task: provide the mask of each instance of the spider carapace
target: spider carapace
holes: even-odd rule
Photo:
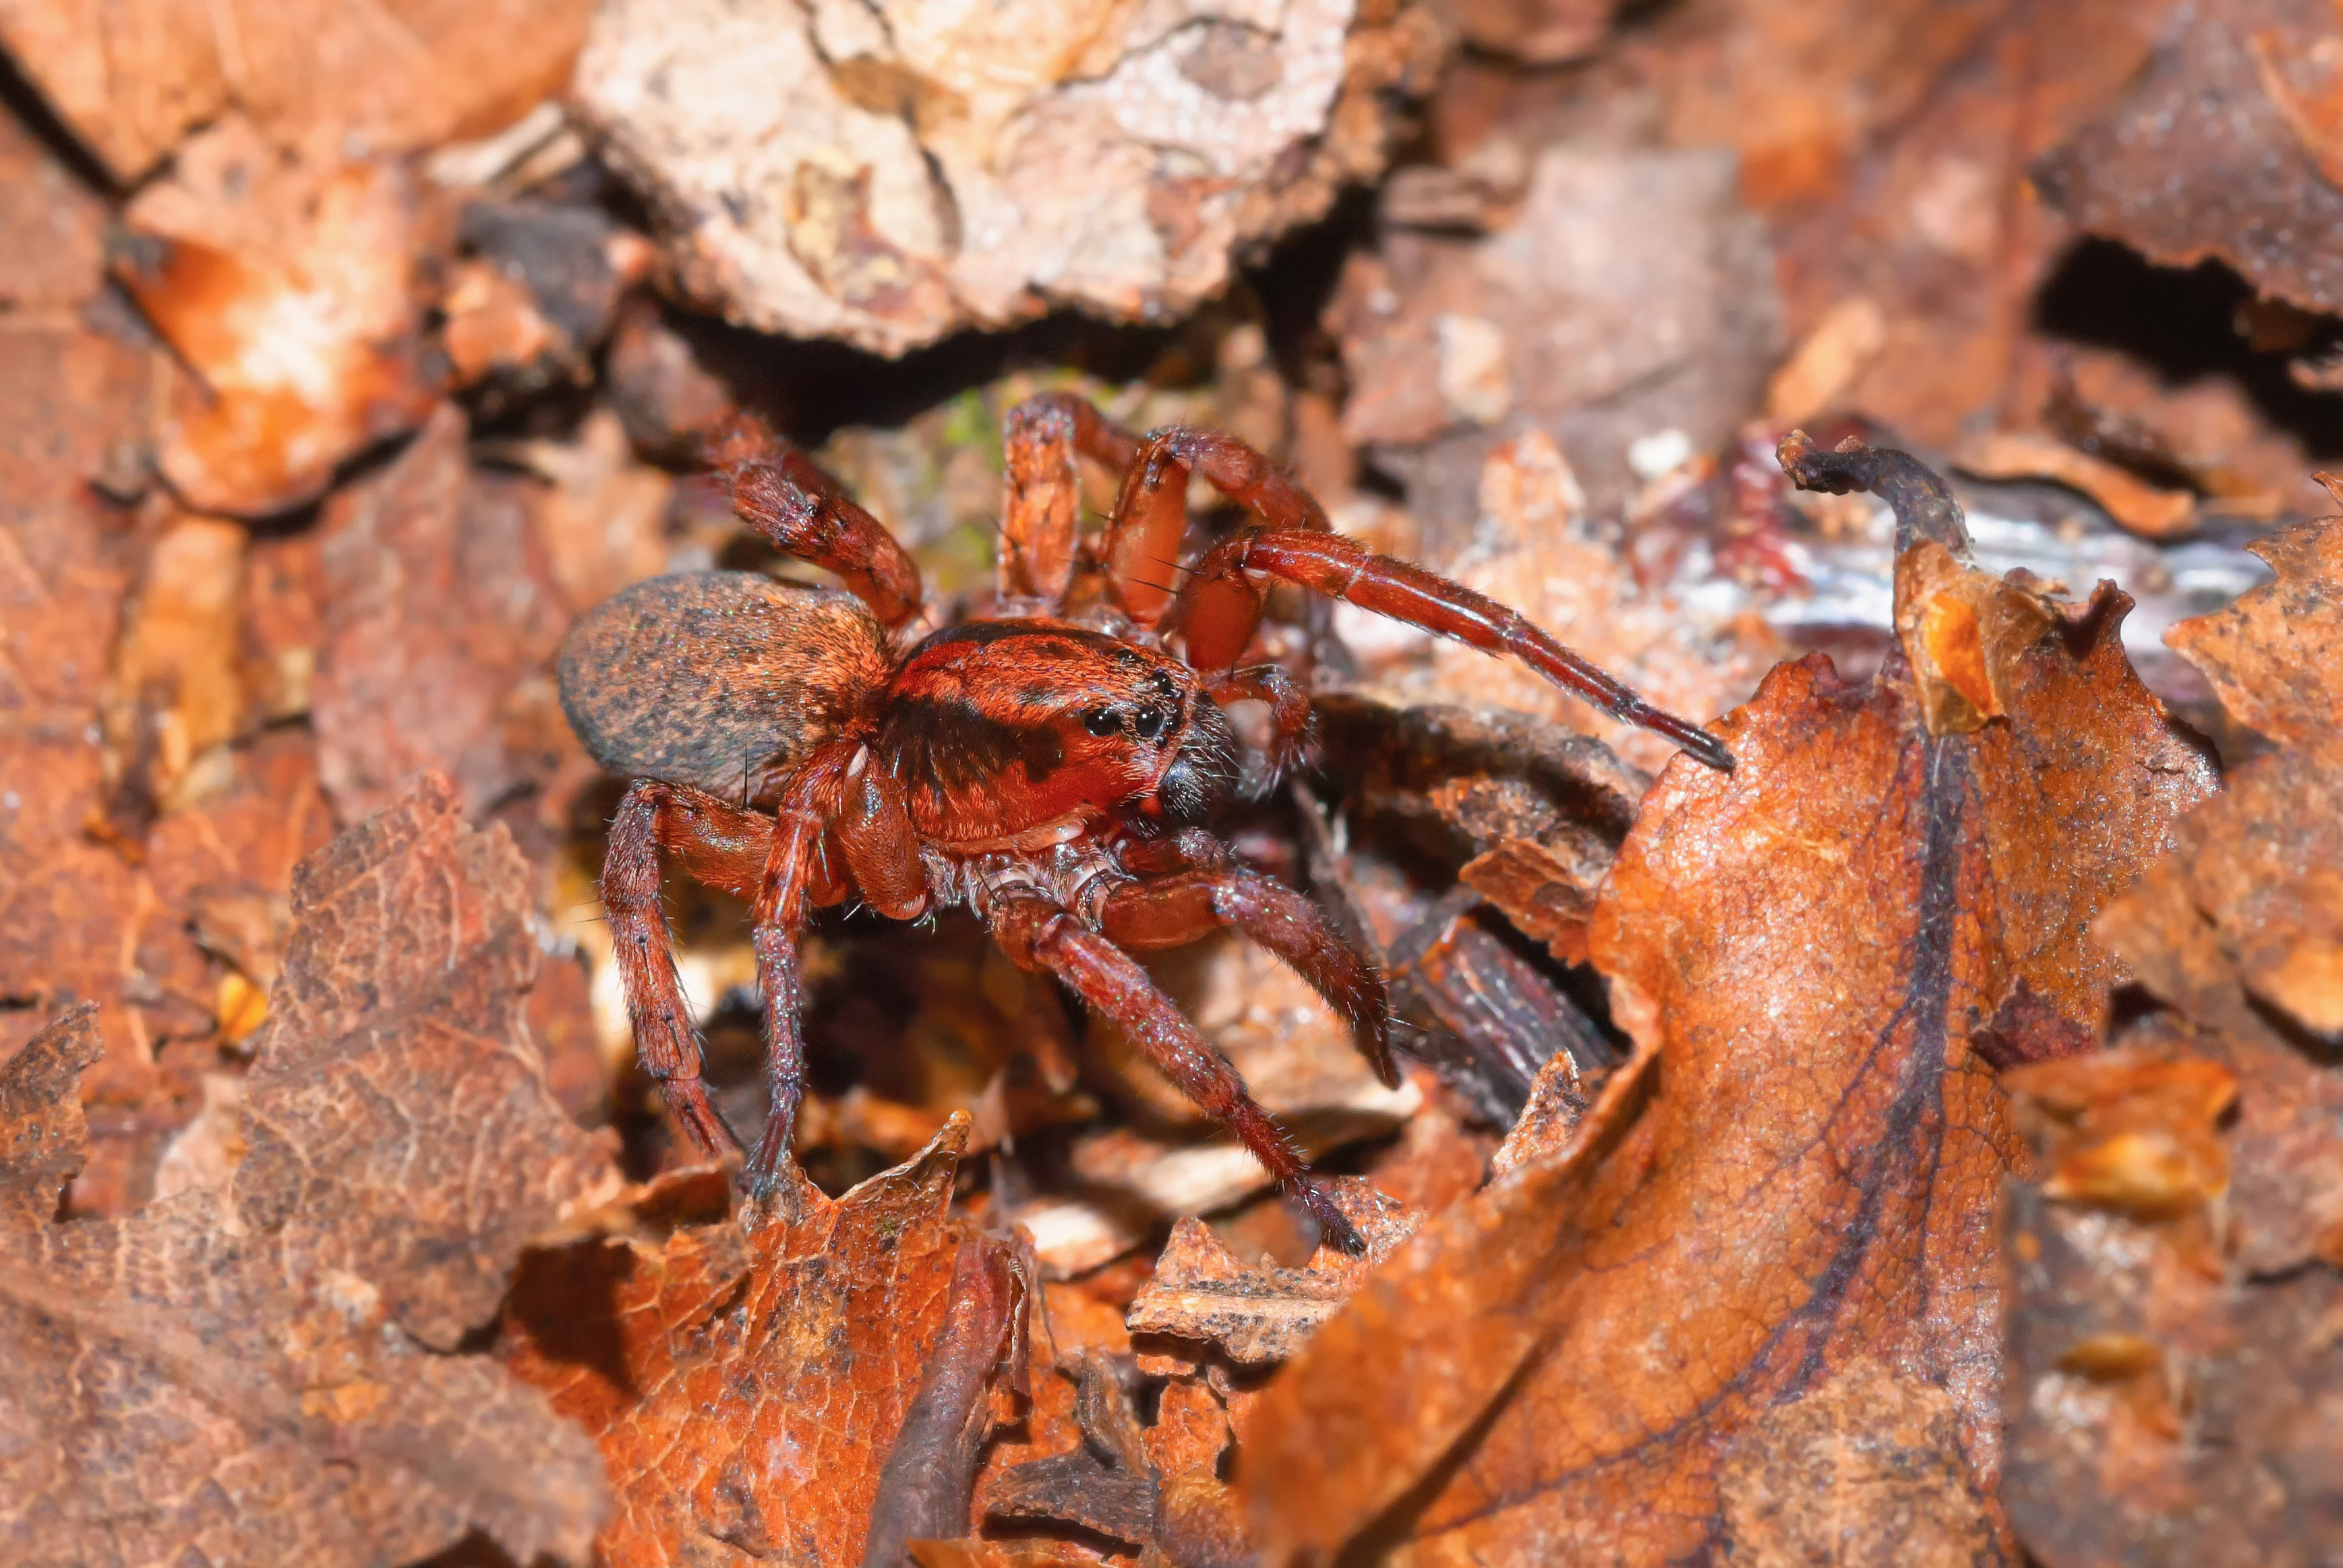
[[[1129,955],[1232,928],[1287,961],[1344,1017],[1379,1074],[1395,1083],[1383,985],[1373,962],[1344,943],[1309,898],[1240,864],[1211,830],[1247,770],[1222,703],[1254,699],[1269,707],[1271,748],[1252,776],[1270,780],[1302,762],[1311,722],[1307,696],[1281,666],[1239,664],[1258,628],[1268,581],[1285,580],[1527,663],[1560,686],[1724,769],[1733,760],[1714,735],[1651,706],[1516,614],[1470,589],[1334,535],[1310,495],[1242,441],[1187,427],[1134,437],[1077,398],[1045,394],[1011,411],[998,614],[917,636],[921,582],[903,548],[811,461],[744,421],[719,443],[715,457],[739,515],[781,550],[837,573],[846,592],[739,572],[684,573],[635,584],[579,618],[558,661],[561,699],[579,738],[606,769],[633,781],[612,824],[602,890],[639,1052],[688,1135],[711,1155],[733,1145],[699,1079],[699,1052],[659,903],[659,857],[750,904],[772,1111],[745,1173],[752,1192],[769,1191],[789,1152],[803,1087],[799,940],[809,910],[853,897],[890,918],[964,904],[1021,968],[1053,975],[1121,1028],[1202,1108],[1225,1122],[1338,1241],[1356,1235],[1236,1073]],[[1197,560],[1176,592],[1154,580],[1180,553],[1192,472],[1252,515]],[[1125,474],[1118,503],[1100,533],[1080,535],[1078,454]]]

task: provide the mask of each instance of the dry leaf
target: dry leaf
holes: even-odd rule
[[[1427,531],[1429,558],[1443,565],[1468,538],[1475,509],[1483,459],[1502,436],[1534,430],[1570,455],[1599,504],[1618,500],[1632,481],[1624,453],[1631,441],[1674,428],[1700,451],[1721,447],[1760,399],[1780,342],[1774,267],[1762,229],[1735,201],[1733,163],[1722,153],[1619,152],[1551,146],[1537,155],[1517,217],[1480,240],[1402,230],[1350,261],[1329,316],[1352,383],[1342,429],[1409,484],[1411,507]],[[1523,443],[1522,466],[1551,465],[1553,446]],[[1575,647],[1585,633],[1566,618],[1542,623]]]
[[[859,1563],[885,1464],[945,1327],[955,1265],[970,1229],[947,1214],[968,1119],[960,1115],[915,1159],[831,1201],[805,1184],[788,1191],[771,1210],[672,1235],[660,1248],[628,1240],[598,1241],[535,1257],[517,1293],[507,1361],[596,1437],[613,1478],[618,1508],[597,1546],[609,1564],[749,1563]]]
[[[2126,601],[2107,588],[2088,607],[1988,656],[2006,715],[1971,731],[1930,735],[1908,668],[1896,659],[1872,683],[1845,683],[1818,658],[1779,668],[1724,726],[1739,764],[1729,776],[1674,764],[1648,798],[1596,908],[1589,945],[1640,1055],[1614,1077],[1564,1156],[1532,1163],[1419,1234],[1306,1348],[1257,1411],[1240,1472],[1273,1562],[1331,1553],[1373,1522],[1418,1563],[1574,1550],[1620,1562],[1657,1562],[1692,1551],[1719,1527],[1717,1450],[1775,1409],[1859,1362],[1885,1360],[1949,1397],[1969,1495],[1990,1500],[1998,1469],[1997,1286],[1990,1226],[2000,1180],[2016,1156],[1998,1087],[1965,1043],[2022,980],[2071,1017],[2097,1019],[2123,970],[2089,947],[2087,922],[2171,837],[2171,819],[2211,788],[2211,770],[2129,672],[2117,633]],[[1899,454],[1834,453],[1818,478],[1885,487],[1898,503],[1906,542],[1966,546],[1943,485]]]
[[[2247,548],[2271,565],[2278,580],[2247,592],[2222,611],[2175,625],[2166,639],[2207,678],[2232,716],[2275,740],[2304,746],[2330,742],[2343,729],[2343,518],[2330,518],[2286,528],[2252,541]]]
[[[1241,1366],[1272,1363],[1289,1359],[1347,1298],[1368,1265],[1386,1258],[1415,1229],[1416,1218],[1358,1178],[1336,1178],[1328,1191],[1357,1225],[1368,1249],[1363,1260],[1321,1246],[1304,1269],[1244,1265],[1201,1222],[1190,1217],[1178,1221],[1156,1264],[1155,1272],[1132,1302],[1126,1323],[1131,1333],[1161,1335],[1215,1347]]]
[[[545,672],[568,619],[535,534],[536,484],[518,475],[475,474],[466,461],[466,418],[444,405],[397,458],[333,497],[322,520],[323,633],[311,702],[327,790],[346,820],[375,809],[422,769],[439,767],[454,779],[469,810],[477,815],[522,784],[551,775],[570,741]]]
[[[408,150],[488,132],[518,119],[567,80],[591,9],[585,0],[499,0],[488,5],[436,0],[402,0],[391,6],[230,0],[224,4],[145,0],[116,5],[81,0],[8,0],[0,5],[0,41],[120,182],[133,184],[192,126],[217,119],[233,104],[259,122],[281,143],[353,141],[383,151]]]
[[[255,518],[313,501],[328,485],[337,466],[374,442],[420,423],[433,404],[417,361],[419,304],[414,295],[417,198],[410,175],[389,162],[337,163],[285,157],[244,120],[227,119],[183,148],[168,179],[146,186],[124,212],[133,240],[116,253],[115,272],[184,366],[159,428],[158,469],[191,509]]]
[[[243,1156],[225,1187],[196,1184],[124,1220],[51,1224],[57,1190],[89,1147],[72,1098],[75,1074],[100,1051],[91,1013],[75,1012],[0,1068],[0,1143],[9,1199],[0,1399],[26,1441],[0,1462],[0,1537],[27,1562],[206,1560],[368,1563],[423,1556],[479,1529],[522,1562],[540,1553],[582,1563],[605,1498],[593,1447],[490,1359],[448,1352],[493,1316],[523,1239],[609,1175],[606,1154],[553,1104],[518,1013],[538,964],[525,867],[502,833],[466,830],[445,782],[427,779],[393,808],[304,863],[297,883],[294,947],[243,1098]]]
[[[0,116],[0,234],[11,236],[11,243],[0,248],[0,305],[19,310],[55,307],[78,307],[92,298],[103,285],[104,233],[107,216],[105,204],[49,151],[15,114]]]
[[[2147,72],[2099,117],[2036,165],[2032,175],[2047,199],[2085,228],[2118,237],[2159,262],[2185,266],[2211,255],[2222,257],[2261,291],[2318,312],[2343,308],[2343,273],[2335,259],[2343,234],[2343,193],[2320,170],[2334,150],[2331,127],[2307,146],[2296,110],[2307,87],[2321,97],[2332,85],[2306,82],[2333,53],[2343,22],[2328,0],[2239,0],[2237,4],[2177,10]]]
[[[1954,467],[1987,480],[2045,479],[2066,485],[2094,499],[2119,525],[2146,538],[2163,539],[2188,533],[2197,524],[2197,498],[2186,490],[2158,489],[2121,468],[2050,437],[2016,431],[1999,431],[1966,439],[1955,452]]]

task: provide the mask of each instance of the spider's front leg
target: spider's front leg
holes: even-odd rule
[[[984,913],[991,933],[1013,962],[1030,971],[1052,973],[1074,990],[1088,1006],[1111,1019],[1192,1102],[1229,1126],[1276,1180],[1301,1197],[1329,1238],[1355,1252],[1364,1249],[1355,1228],[1312,1177],[1284,1133],[1252,1096],[1235,1069],[1216,1051],[1135,960],[1056,903],[1028,890],[1008,889],[991,896]]]
[[[1396,1088],[1400,1074],[1390,1046],[1390,1017],[1386,990],[1376,965],[1340,939],[1313,900],[1272,879],[1232,865],[1224,855],[1199,868],[1116,886],[1102,901],[1098,918],[1104,936],[1119,947],[1141,950],[1186,945],[1222,929],[1231,929],[1281,958],[1342,1017],[1382,1082]],[[1204,858],[1192,849],[1186,851],[1192,864]]]
[[[1486,596],[1410,563],[1374,554],[1354,540],[1313,529],[1252,528],[1239,530],[1205,554],[1184,586],[1171,618],[1185,631],[1189,661],[1202,671],[1226,668],[1241,657],[1262,619],[1263,595],[1250,573],[1280,578],[1493,654],[1515,656],[1551,682],[1620,719],[1663,735],[1709,767],[1730,771],[1734,759],[1722,741],[1698,725],[1657,708],[1517,613]]]

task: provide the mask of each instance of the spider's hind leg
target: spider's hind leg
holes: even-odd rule
[[[984,914],[992,935],[1019,968],[1054,974],[1075,990],[1087,1005],[1114,1020],[1129,1038],[1200,1108],[1228,1125],[1276,1180],[1302,1200],[1328,1239],[1355,1252],[1364,1249],[1355,1227],[1316,1181],[1288,1137],[1251,1094],[1241,1077],[1130,956],[1053,901],[1029,890],[1004,890],[991,898]]]
[[[709,1102],[701,1074],[700,1045],[674,963],[672,944],[660,900],[659,852],[663,840],[693,839],[691,859],[716,862],[726,847],[719,838],[712,844],[689,830],[697,819],[714,814],[726,818],[745,817],[709,797],[655,781],[639,780],[630,787],[612,823],[600,890],[639,1056],[677,1120],[703,1155],[715,1158],[739,1145]]]

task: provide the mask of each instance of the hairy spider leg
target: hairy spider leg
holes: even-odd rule
[[[700,1047],[674,964],[671,940],[660,902],[659,854],[667,850],[698,882],[753,899],[771,849],[773,820],[688,787],[639,779],[630,787],[613,819],[600,890],[641,1060],[682,1127],[702,1153],[714,1157],[739,1142],[710,1106],[702,1080]]]
[[[829,873],[822,850],[834,833],[856,885],[881,913],[906,919],[924,912],[929,899],[925,877],[900,789],[860,740],[846,739],[826,743],[794,771],[780,793],[770,845],[752,906],[752,945],[763,1004],[765,1069],[770,1097],[767,1125],[745,1172],[747,1189],[757,1199],[770,1197],[790,1150],[805,1087],[802,966],[799,944],[809,908]]]
[[[1219,704],[1242,699],[1261,700],[1272,709],[1272,735],[1267,755],[1269,776],[1262,784],[1264,795],[1304,762],[1311,732],[1312,714],[1308,694],[1282,668],[1272,664],[1204,673],[1202,684],[1205,694]]]
[[[921,609],[922,582],[917,565],[884,526],[844,492],[839,482],[812,460],[751,418],[742,417],[719,438],[710,453],[729,486],[733,509],[784,553],[834,572],[847,588],[865,601],[882,626],[893,630],[915,618]]]
[[[1068,393],[1048,391],[1025,399],[1011,409],[1002,425],[1006,476],[996,588],[1003,597],[1038,598],[1061,604],[1071,582],[1080,536],[1081,484],[1076,457],[1087,457],[1121,473],[1130,468],[1141,439],[1111,422],[1088,400]]]
[[[1200,473],[1224,497],[1252,512],[1272,528],[1324,532],[1331,526],[1322,508],[1303,487],[1250,445],[1230,435],[1190,427],[1170,427],[1149,435],[1130,467],[1101,547],[1101,556],[1122,608],[1141,627],[1154,627],[1173,594],[1159,581],[1180,558],[1187,523],[1186,495],[1190,474]]]
[[[1551,682],[1623,720],[1664,736],[1711,768],[1731,770],[1733,756],[1721,740],[1693,722],[1662,710],[1521,616],[1495,600],[1410,563],[1374,554],[1354,540],[1329,533],[1247,527],[1216,545],[1199,561],[1182,591],[1172,618],[1185,632],[1188,661],[1203,672],[1226,668],[1240,658],[1259,626],[1265,597],[1250,572],[1282,579],[1489,652],[1516,656]]]
[[[1192,870],[1118,886],[1103,900],[1099,917],[1101,933],[1119,948],[1142,950],[1187,945],[1222,928],[1232,929],[1283,960],[1342,1017],[1382,1082],[1396,1088],[1400,1076],[1389,1040],[1390,1017],[1384,983],[1374,963],[1354,950],[1334,931],[1313,900],[1269,878],[1238,867]]]
[[[1010,889],[992,895],[984,912],[990,932],[1014,964],[1030,971],[1052,973],[1076,991],[1087,1005],[1111,1019],[1191,1101],[1232,1129],[1274,1178],[1302,1199],[1329,1237],[1355,1252],[1364,1249],[1354,1227],[1310,1174],[1305,1163],[1277,1124],[1253,1099],[1240,1076],[1131,958],[1053,901],[1028,890]]]

